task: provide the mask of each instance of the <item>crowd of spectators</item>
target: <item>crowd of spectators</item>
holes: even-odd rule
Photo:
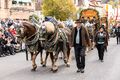
[[[11,55],[14,55],[16,53],[15,50],[15,45],[17,45],[17,43],[16,30],[14,24],[19,22],[19,20],[15,20],[17,21],[10,19],[0,19],[0,57]]]

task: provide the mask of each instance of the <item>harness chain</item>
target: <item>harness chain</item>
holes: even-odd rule
[[[46,47],[44,48],[50,51],[56,51],[57,49],[57,45],[59,41],[63,41],[63,45],[65,50],[67,49],[66,46],[66,44],[68,40],[65,32],[63,31],[61,31],[63,30],[59,28],[55,28],[57,29],[50,39],[49,39],[47,43],[46,41]]]
[[[25,40],[27,42],[25,42],[28,49],[28,51],[32,52],[35,51],[36,52],[38,48],[39,44],[38,45],[39,35],[40,35],[39,32],[39,28],[35,26],[36,30],[37,30],[35,34],[32,35]],[[28,40],[33,37],[34,35],[35,36],[32,40]]]
[[[26,45],[33,45],[38,41],[39,37],[39,28],[35,26],[35,27],[37,31],[37,32],[29,37],[24,41],[26,41]],[[33,37],[34,36],[35,36],[33,40],[28,40]]]
[[[57,42],[58,38],[58,28],[55,27],[55,32],[49,40],[45,40],[47,41],[46,44],[45,49],[50,50],[48,51],[53,52],[55,50],[55,46]]]
[[[66,50],[67,49],[66,44],[67,46],[67,41],[68,41],[66,33],[60,28],[59,27],[59,31],[58,35],[59,33],[58,37],[59,35],[58,41],[62,41],[63,43],[64,50]]]

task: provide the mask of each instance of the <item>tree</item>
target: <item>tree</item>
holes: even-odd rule
[[[56,18],[57,19],[61,20],[65,20],[69,18],[74,18],[75,17],[76,9],[72,1],[73,0],[43,0],[42,9],[43,14],[46,16],[52,16]]]

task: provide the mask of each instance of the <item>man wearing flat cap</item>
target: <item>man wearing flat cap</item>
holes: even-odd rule
[[[78,68],[77,72],[79,72],[84,73],[85,63],[85,51],[87,46],[91,46],[90,45],[89,35],[87,30],[84,26],[82,22],[78,19],[78,20],[75,21],[76,27],[73,28],[72,33],[72,40],[71,44],[72,42],[72,47],[74,47],[76,62],[77,68]]]

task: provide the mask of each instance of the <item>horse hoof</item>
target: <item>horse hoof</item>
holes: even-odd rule
[[[66,64],[66,67],[70,67],[70,64]]]
[[[52,67],[51,70],[52,71],[53,71]]]
[[[59,70],[57,69],[53,70],[52,68],[53,73],[55,73]]]
[[[46,67],[45,63],[44,65],[43,63],[42,67]]]
[[[36,69],[31,69],[32,72],[36,71]]]
[[[59,59],[64,59],[61,57],[59,57]]]
[[[64,63],[67,64],[67,62],[68,61],[64,60]]]
[[[51,68],[50,71],[53,71],[53,68]]]
[[[70,67],[70,64],[68,62],[64,65],[67,67]]]
[[[58,67],[55,65],[52,69],[53,73],[57,72],[58,71]]]
[[[37,65],[33,65],[33,69],[30,70],[32,71],[36,71]]]
[[[43,65],[43,62],[41,62],[41,65]]]

